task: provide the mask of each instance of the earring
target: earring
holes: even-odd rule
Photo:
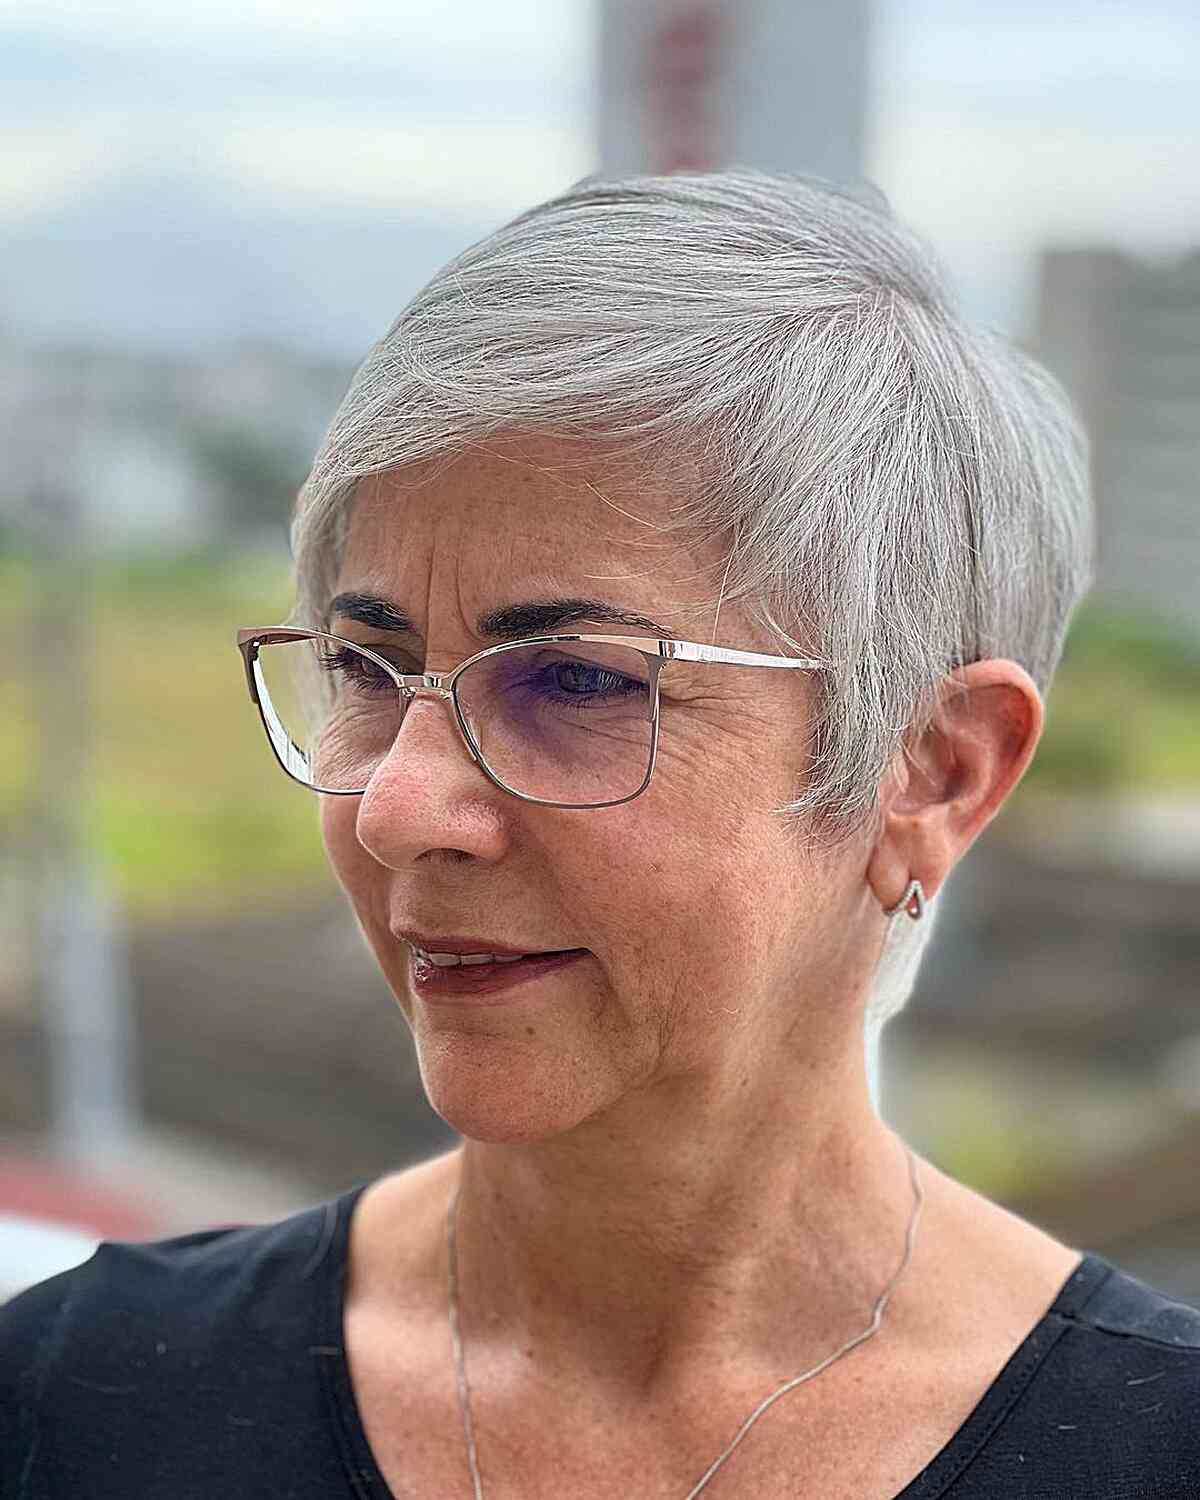
[[[903,910],[912,920],[919,921],[924,915],[926,902],[922,886],[919,880],[912,878],[909,882],[902,897],[894,906],[884,909],[884,914],[890,918]]]

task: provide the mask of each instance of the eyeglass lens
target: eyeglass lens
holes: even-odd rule
[[[649,768],[653,746],[653,686],[647,658],[633,648],[581,642],[531,643],[486,656],[460,675],[455,686],[458,703],[480,757],[498,780],[522,795],[575,805],[592,805],[630,796],[641,788]],[[363,791],[395,742],[409,701],[381,667],[357,649],[326,638],[260,644],[256,674],[269,734],[286,769],[320,791]]]

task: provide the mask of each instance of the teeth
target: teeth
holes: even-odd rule
[[[510,963],[518,961],[525,955],[512,955],[500,956],[489,953],[467,954],[463,955],[448,953],[427,952],[414,945],[414,951],[417,956],[438,967],[450,967],[464,965],[479,965],[493,963]]]

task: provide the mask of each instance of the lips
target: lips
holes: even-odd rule
[[[532,944],[525,947],[517,947],[480,936],[442,935],[406,929],[393,929],[395,936],[426,955],[452,955],[457,958],[486,956],[517,959],[548,952],[569,951],[547,944]]]
[[[493,950],[474,949],[456,956],[450,948],[426,950],[420,945],[410,943],[410,974],[414,992],[426,999],[457,999],[501,997],[568,966],[587,956],[587,949],[554,950],[519,954],[500,954]]]
[[[419,959],[430,962],[439,967],[477,966],[495,963],[512,963],[521,961],[529,955],[506,955],[500,956],[489,953],[479,953],[458,955],[450,952],[427,952],[418,948],[413,950]]]

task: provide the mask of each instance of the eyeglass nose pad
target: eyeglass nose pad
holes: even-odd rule
[[[482,766],[481,758],[476,748],[476,743],[478,739],[478,733],[476,723],[468,705],[462,705],[460,710],[463,721],[468,730],[468,734],[464,737],[469,754],[476,765]]]

